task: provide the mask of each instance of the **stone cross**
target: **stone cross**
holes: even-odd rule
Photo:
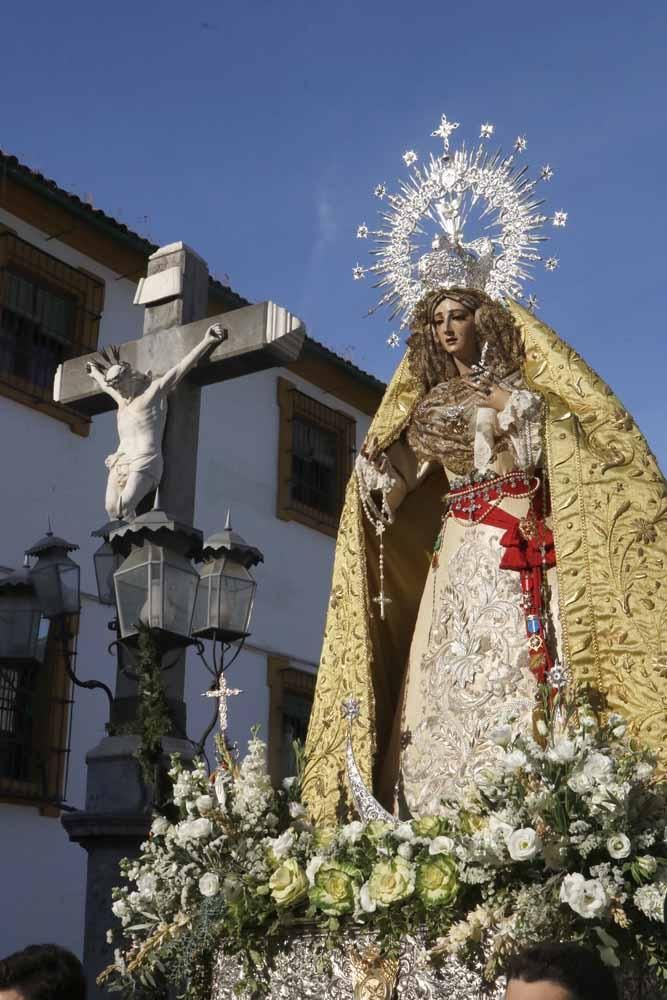
[[[119,345],[119,358],[138,370],[159,377],[183,359],[202,339],[208,327],[217,322],[228,331],[228,338],[205,357],[186,377],[171,395],[163,444],[164,470],[159,488],[161,508],[178,521],[192,526],[194,514],[201,386],[293,362],[300,352],[305,332],[302,322],[286,310],[270,302],[245,307],[207,318],[209,279],[207,264],[182,242],[159,248],[149,259],[147,277],[139,282],[134,304],[145,306],[143,335],[141,339]],[[54,399],[90,416],[113,409],[115,404],[90,378],[86,366],[98,357],[92,354],[68,360],[58,367],[54,383]]]

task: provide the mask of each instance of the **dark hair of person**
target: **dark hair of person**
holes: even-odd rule
[[[0,961],[0,989],[7,990],[12,989],[20,993],[28,1000],[86,1000],[86,984],[82,966],[78,958],[66,949],[52,944],[31,945],[20,951],[12,954]]]
[[[531,983],[542,981],[552,982],[568,990],[573,1000],[618,1000],[619,994],[613,973],[596,952],[572,942],[546,942],[527,948],[510,959],[506,971],[507,981],[515,980]]]
[[[411,325],[411,334],[408,340],[410,369],[427,392],[435,386],[459,374],[454,361],[440,345],[434,331],[434,315],[438,304],[446,298],[450,298],[460,303],[463,308],[475,313],[475,325],[478,341],[487,343],[487,362],[497,376],[505,376],[520,369],[525,355],[520,332],[507,308],[481,291],[454,287],[434,290],[426,295],[417,306]]]

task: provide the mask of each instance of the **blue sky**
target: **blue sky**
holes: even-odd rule
[[[540,315],[585,356],[632,410],[664,467],[667,463],[664,390],[665,372],[665,128],[667,8],[662,2],[439,2],[274,0],[114,3],[64,0],[57,6],[39,2],[6,6],[0,16],[2,38],[0,146],[159,243],[184,238],[208,260],[211,271],[252,300],[270,298],[302,315],[312,335],[381,377],[388,377],[398,357],[384,345],[391,328],[384,317],[363,318],[375,295],[368,284],[351,281],[351,270],[361,251],[354,232],[361,221],[374,225],[374,185],[405,175],[401,154],[409,147],[424,153],[438,148],[430,134],[443,112],[462,123],[459,134],[475,139],[481,121],[495,122],[497,139],[509,148],[518,132],[528,136],[527,161],[535,168],[548,161],[557,170],[548,190],[550,209],[567,209],[570,220],[553,247],[562,264],[555,276],[540,275],[533,288],[542,304]]]

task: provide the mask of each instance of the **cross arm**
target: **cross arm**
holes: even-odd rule
[[[187,374],[186,379],[201,385],[207,385],[274,367],[286,366],[298,358],[303,344],[305,328],[301,320],[282,307],[270,302],[264,302],[184,325],[169,328],[120,345],[119,352],[121,360],[144,372],[150,371],[158,379],[176,366],[201,342],[209,326],[218,321],[229,333],[228,339],[217,346]],[[54,381],[54,400],[88,415],[92,415],[113,409],[115,403],[92,380],[86,370],[86,364],[96,359],[95,353],[68,360],[59,366]]]

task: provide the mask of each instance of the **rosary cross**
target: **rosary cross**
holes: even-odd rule
[[[227,728],[228,700],[229,696],[236,696],[241,694],[242,690],[228,687],[224,672],[221,672],[218,681],[218,687],[214,689],[203,692],[204,697],[219,698],[218,712],[220,733],[224,737]]]
[[[380,609],[380,615],[382,620],[386,619],[385,618],[385,606],[392,603],[392,599],[386,596],[383,590],[378,596],[373,598],[373,602],[378,604]]]

